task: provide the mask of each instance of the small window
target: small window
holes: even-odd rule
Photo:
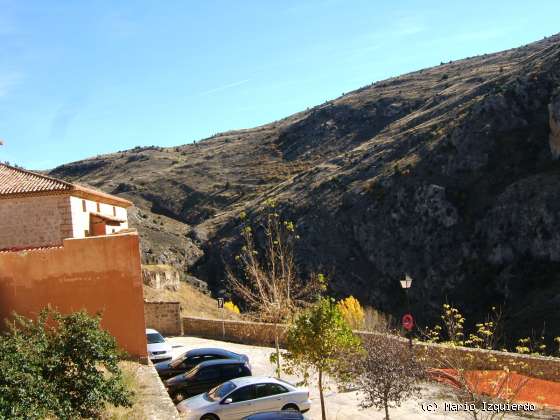
[[[233,403],[251,400],[255,398],[255,386],[251,385],[250,385],[239,389],[230,394],[229,396],[232,400]]]
[[[217,370],[213,368],[208,368],[206,369],[200,370],[196,376],[197,380],[214,380],[219,378],[219,374]]]
[[[100,203],[96,203],[97,211],[99,214],[101,212],[100,207]]]
[[[116,216],[116,208],[117,207],[113,206],[113,216]]]
[[[116,231],[116,229],[112,229],[112,233],[115,233]]]
[[[89,237],[89,230],[85,229],[87,230],[84,230],[84,235],[85,237]]]
[[[86,212],[87,210],[87,205],[86,200],[82,200],[82,208],[83,212]]]

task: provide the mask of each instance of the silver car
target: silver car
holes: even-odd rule
[[[251,376],[233,379],[214,388],[207,393],[201,394],[183,401],[177,405],[177,409],[189,420],[238,420],[246,416],[257,413],[278,410],[297,410],[303,412],[310,410],[309,390],[298,388],[287,382],[271,377],[257,377]]]

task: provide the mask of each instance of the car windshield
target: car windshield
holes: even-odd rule
[[[217,401],[221,399],[227,395],[237,387],[233,382],[229,381],[214,388],[204,395],[208,400],[213,401]]]
[[[170,363],[170,365],[172,368],[176,368],[180,366],[180,364],[188,358],[189,354],[189,352],[185,352],[185,353],[181,355]]]
[[[147,340],[148,344],[164,343],[165,341],[165,339],[158,333],[148,333],[147,336]]]
[[[199,366],[195,367],[189,371],[188,371],[184,374],[184,378],[186,379],[194,377],[199,370]]]

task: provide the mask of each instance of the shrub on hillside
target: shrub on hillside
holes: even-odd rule
[[[340,300],[337,304],[338,309],[347,323],[351,328],[355,330],[359,330],[363,328],[365,316],[364,311],[360,303],[357,299],[352,296],[347,297],[347,298]]]
[[[0,418],[23,418],[30,419],[50,417],[65,419],[81,417],[90,418],[98,417],[108,403],[118,406],[131,406],[131,395],[122,381],[122,374],[118,366],[121,355],[114,338],[108,333],[100,328],[100,316],[91,317],[84,311],[64,315],[49,309],[41,312],[36,321],[19,316],[9,325],[8,332],[0,337]]]
[[[230,311],[231,312],[238,314],[240,314],[240,311],[237,305],[230,301],[228,301],[224,303],[224,308]]]

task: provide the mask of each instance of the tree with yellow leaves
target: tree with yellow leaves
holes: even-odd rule
[[[337,304],[338,309],[347,323],[352,329],[357,330],[364,328],[364,320],[365,316],[364,311],[360,303],[357,299],[352,296],[347,297],[347,298],[340,300]]]
[[[240,314],[239,306],[235,305],[232,301],[228,301],[224,303],[224,309],[228,310],[231,312],[238,314]]]

